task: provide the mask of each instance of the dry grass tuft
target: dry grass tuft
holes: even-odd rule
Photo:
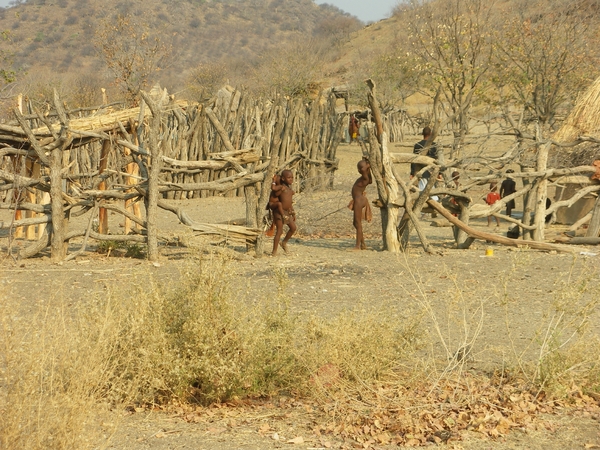
[[[11,313],[23,307],[13,298],[3,295],[0,317],[0,448],[11,449],[66,449],[91,447],[98,437],[94,421],[99,391],[104,388],[104,360],[94,352],[94,343],[86,339],[85,323],[71,313],[71,307],[59,299],[51,298],[42,302],[33,317],[14,317]]]

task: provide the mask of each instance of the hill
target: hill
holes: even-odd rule
[[[4,55],[11,55],[14,67],[22,73],[89,74],[104,73],[106,66],[94,43],[95,35],[101,24],[116,22],[118,16],[130,16],[146,23],[150,30],[172,49],[169,64],[161,75],[161,81],[167,85],[180,86],[193,68],[202,63],[227,62],[229,66],[239,64],[251,65],[261,56],[286,44],[315,40],[328,40],[337,34],[360,28],[362,24],[355,18],[330,5],[317,5],[311,0],[48,0],[30,0],[8,8],[0,9],[0,30],[4,38],[0,48]]]

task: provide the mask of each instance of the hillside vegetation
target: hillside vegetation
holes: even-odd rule
[[[180,90],[198,65],[224,65],[235,70],[235,74],[227,74],[226,78],[235,78],[238,83],[242,82],[249,67],[255,67],[265,55],[285,46],[314,47],[315,43],[334,43],[362,26],[357,19],[330,5],[317,6],[312,0],[58,0],[29,0],[0,11],[1,50],[5,68],[9,63],[19,79],[46,79],[72,77],[107,86],[106,77],[110,78],[104,56],[98,49],[98,31],[117,24],[119,17],[131,18],[138,30],[147,31],[148,37],[158,39],[166,53],[152,81],[156,80],[176,91]],[[119,34],[111,39],[120,40]]]
[[[501,115],[508,110],[522,112],[525,121],[541,123],[543,129],[555,128],[587,86],[600,74],[599,0],[436,0],[399,3],[392,18],[364,27],[358,20],[329,5],[317,6],[313,0],[106,0],[31,0],[0,11],[1,54],[4,83],[3,98],[21,92],[40,104],[55,87],[71,107],[97,105],[101,88],[120,87],[110,92],[109,100],[120,98],[134,103],[138,90],[158,82],[179,96],[201,101],[211,97],[224,82],[265,95],[307,96],[320,88],[347,84],[352,105],[365,106],[366,96],[364,79],[371,78],[376,82],[384,110],[416,102],[427,107],[413,110],[427,115],[426,120],[448,125],[457,138],[453,149],[457,151],[469,130],[469,118],[477,111],[478,118]]]

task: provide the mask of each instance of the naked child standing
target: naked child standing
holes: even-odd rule
[[[369,223],[372,219],[372,215],[369,202],[365,192],[366,187],[372,183],[371,166],[367,159],[363,159],[357,163],[357,169],[361,176],[355,182],[352,188],[352,200],[348,206],[354,212],[353,221],[353,225],[356,230],[356,241],[355,250],[362,250],[366,249],[362,226],[362,220],[366,219]]]
[[[283,230],[283,225],[288,225],[288,231],[280,245],[286,253],[287,251],[287,243],[296,230],[295,216],[295,212],[293,208],[293,198],[294,192],[291,188],[293,181],[293,173],[289,170],[284,170],[281,174],[281,184],[282,188],[278,191],[278,196],[283,214],[277,208],[273,210],[273,220],[276,227],[276,231],[273,244],[272,256],[276,256],[280,244],[280,240]]]

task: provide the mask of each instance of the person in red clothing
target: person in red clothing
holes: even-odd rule
[[[490,185],[490,191],[487,195],[485,199],[486,203],[491,206],[492,205],[501,199],[500,195],[497,191],[498,187],[496,182],[492,182]],[[492,215],[488,215],[487,219],[488,227],[491,226],[491,219]],[[494,216],[496,223],[498,227],[500,226],[499,217]]]

